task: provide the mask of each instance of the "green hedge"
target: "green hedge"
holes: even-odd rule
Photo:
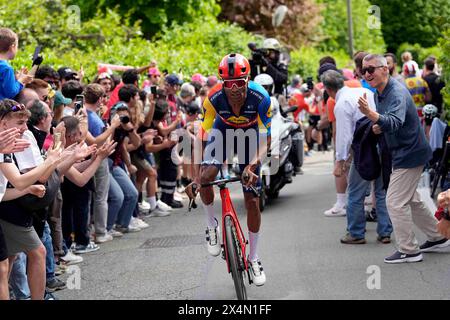
[[[43,0],[28,1],[10,0],[11,5],[0,7],[0,22],[2,26],[9,27],[19,34],[20,46],[18,56],[11,62],[15,68],[31,65],[30,58],[37,43],[44,45],[44,64],[49,64],[56,68],[67,65],[77,70],[82,64],[88,79],[92,79],[97,72],[97,63],[104,63],[137,66],[147,65],[153,58],[157,61],[159,68],[188,75],[198,72],[206,74],[216,73],[218,63],[225,54],[232,52],[239,52],[249,56],[247,43],[257,38],[238,26],[228,23],[218,22],[215,18],[206,17],[193,23],[173,24],[169,27],[165,27],[150,41],[144,39],[138,22],[132,24],[113,10],[108,10],[104,13],[99,12],[90,20],[82,21],[79,30],[67,29],[67,23],[70,19],[70,14],[67,10],[68,0],[52,0],[52,7],[48,7],[49,1]],[[11,16],[28,17],[23,19],[7,19]],[[39,14],[39,20],[33,13]]]
[[[289,67],[289,73],[292,75],[296,74],[300,74],[304,78],[312,76],[315,81],[317,77],[317,71],[319,67],[319,60],[323,57],[329,55],[335,58],[338,68],[349,68],[353,69],[353,63],[347,53],[343,50],[331,52],[324,52],[317,48],[309,47],[304,47],[297,50],[291,52],[291,59],[292,61]]]
[[[447,113],[447,117],[450,118],[450,28],[448,28],[443,34],[439,42],[439,46],[441,51],[439,58],[440,64],[442,68],[442,75],[446,84],[446,86],[443,90],[444,99],[445,103],[445,109]]]

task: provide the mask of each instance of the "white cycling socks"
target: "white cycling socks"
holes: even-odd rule
[[[254,233],[250,231],[249,232],[249,245],[250,249],[249,258],[250,261],[254,261],[258,259],[257,250],[257,245],[260,233]]]
[[[207,205],[203,204],[204,211],[206,215],[206,219],[207,225],[209,228],[213,228],[217,227],[217,223],[215,218],[214,215],[214,203],[209,204],[211,205]]]

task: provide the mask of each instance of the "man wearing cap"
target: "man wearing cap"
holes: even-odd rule
[[[177,116],[177,97],[176,95],[179,89],[182,82],[175,74],[171,74],[165,77],[165,88],[167,96],[167,101],[169,105],[169,114],[171,121],[174,121]]]
[[[68,67],[62,67],[57,70],[57,71],[60,77],[61,85],[61,86],[68,81],[72,80],[81,81],[80,77],[79,77],[77,72]]]
[[[278,40],[274,38],[269,38],[263,41],[263,47],[265,54],[260,61],[250,60],[251,68],[251,74],[253,79],[257,74],[257,65],[259,64],[261,67],[260,73],[266,73],[271,76],[274,81],[274,94],[283,94],[283,86],[287,83],[288,77],[288,73],[287,62],[282,60],[280,53],[282,47]]]
[[[178,171],[178,165],[172,161],[172,150],[174,146],[173,145],[168,148],[163,149],[159,152],[160,160],[160,164],[158,174],[160,181],[162,194],[161,195],[161,201],[173,208],[182,208],[183,204],[181,202],[174,199],[174,195]],[[166,101],[168,105],[168,114],[165,120],[167,121],[158,123],[157,129],[162,136],[170,136],[171,132],[180,126],[182,118],[182,112],[178,111],[176,94],[181,83],[180,79],[176,75],[172,74],[165,77],[165,85]]]

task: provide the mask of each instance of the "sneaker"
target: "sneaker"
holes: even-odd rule
[[[116,228],[116,230],[124,234],[126,233],[130,233],[137,232],[141,231],[141,228],[137,227],[138,226],[131,225],[131,221],[128,227],[123,227],[118,225]]]
[[[143,221],[141,219],[132,217],[131,222],[130,220],[130,225],[137,228],[144,229],[149,227],[149,225]]]
[[[45,292],[44,299],[45,300],[58,300],[54,295],[46,290]]]
[[[419,262],[423,260],[423,256],[420,252],[415,254],[407,254],[397,251],[395,253],[390,256],[385,258],[383,262],[393,264],[397,263],[414,262]]]
[[[102,243],[106,242],[111,241],[113,240],[113,236],[107,233],[103,235],[96,235],[95,239],[95,243]]]
[[[47,281],[46,286],[47,291],[51,293],[56,291],[65,289],[66,287],[66,283],[55,277],[55,278],[51,279],[53,280]]]
[[[344,244],[365,244],[366,242],[365,238],[356,238],[352,237],[348,232],[344,237],[340,239],[340,242]]]
[[[159,207],[159,204],[154,210],[148,211],[150,212],[149,217],[162,217],[170,215],[171,213],[170,211],[164,210]]]
[[[66,265],[70,265],[77,264],[83,262],[83,257],[76,255],[70,250],[69,250],[66,255],[60,258]],[[75,249],[76,248],[72,249],[75,250]]]
[[[420,246],[420,252],[437,252],[441,251],[439,249],[446,247],[450,245],[450,239],[443,238],[443,239],[436,241],[427,241]]]
[[[143,200],[141,201],[143,202],[138,203],[139,211],[144,212],[149,210],[150,209],[150,205],[147,201]]]
[[[93,252],[99,250],[100,247],[93,242],[91,242],[87,245],[76,245],[74,252],[74,253],[79,254],[81,254]]]
[[[325,211],[324,214],[325,216],[330,217],[335,217],[344,216],[346,215],[346,211],[345,208],[340,208],[336,206],[336,204],[330,209]]]
[[[372,208],[371,211],[367,211],[365,212],[366,214],[366,221],[369,222],[377,222],[377,218],[376,209],[374,208]]]
[[[249,261],[251,274],[252,274],[253,282],[257,286],[263,286],[266,281],[266,277],[261,263],[259,259],[253,261]]]
[[[173,211],[173,208],[168,205],[162,201],[160,200],[157,201],[157,206],[160,210],[165,211],[169,211],[169,212]]]
[[[219,228],[218,226],[214,228],[209,228],[209,226],[206,230],[206,234],[207,246],[209,254],[213,256],[218,256],[220,253],[221,249],[219,241],[218,232]]]
[[[122,237],[123,235],[123,233],[118,231],[114,229],[110,229],[112,230],[107,231],[107,234],[111,235],[114,238]]]
[[[383,244],[387,244],[391,243],[391,240],[390,236],[378,236],[377,239],[377,241]]]

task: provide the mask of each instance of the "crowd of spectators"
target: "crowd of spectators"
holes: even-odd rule
[[[7,61],[14,59],[18,49],[18,37],[12,30],[0,27],[0,299],[52,299],[51,293],[65,288],[65,283],[57,277],[70,265],[82,262],[84,253],[99,250],[102,244],[149,227],[147,217],[164,217],[183,207],[184,189],[192,180],[193,167],[188,155],[179,154],[177,147],[182,139],[193,139],[195,123],[199,120],[203,101],[219,80],[213,75],[194,74],[190,79],[181,79],[179,75],[160,71],[155,60],[146,66],[128,69],[119,76],[106,67],[99,66],[98,73],[91,83],[87,82],[82,71],[75,71],[67,66],[41,65],[35,73],[22,69],[16,73]],[[437,118],[443,113],[443,101],[439,90],[444,86],[434,57],[427,58],[421,71],[408,53],[404,54],[402,72],[398,73],[395,55],[388,53],[380,58],[359,51],[355,56],[355,70],[339,70],[333,57],[325,57],[319,61],[318,82],[295,76],[287,91],[289,104],[298,107],[293,116],[302,125],[306,135],[305,151],[310,152],[317,146],[319,150],[327,150],[331,144],[336,152],[336,180],[337,202],[325,216],[348,216],[348,233],[341,241],[345,243],[365,243],[361,209],[374,184],[374,208],[379,214],[379,242],[389,243],[392,226],[401,249],[413,259],[421,249],[413,239],[409,239],[410,224],[405,226],[399,206],[408,204],[417,207],[418,217],[430,216],[414,196],[413,187],[403,202],[398,200],[399,187],[392,187],[387,197],[380,181],[375,184],[363,181],[352,164],[350,148],[356,123],[363,115],[379,109],[382,97],[370,76],[386,70],[396,90],[409,95],[407,121],[419,122],[425,116],[422,111],[427,103],[435,104]],[[394,173],[409,172],[412,187],[427,161],[414,162],[415,171],[402,167],[402,160],[394,161]],[[426,221],[426,231],[430,241],[427,248],[444,243],[431,220]],[[397,128],[381,114],[380,126],[385,132]],[[368,109],[363,109],[357,97],[365,95]],[[422,138],[419,127],[413,133]],[[423,144],[424,153],[428,154],[428,148]],[[396,152],[396,157],[409,156]],[[366,65],[375,61],[380,65]]]

